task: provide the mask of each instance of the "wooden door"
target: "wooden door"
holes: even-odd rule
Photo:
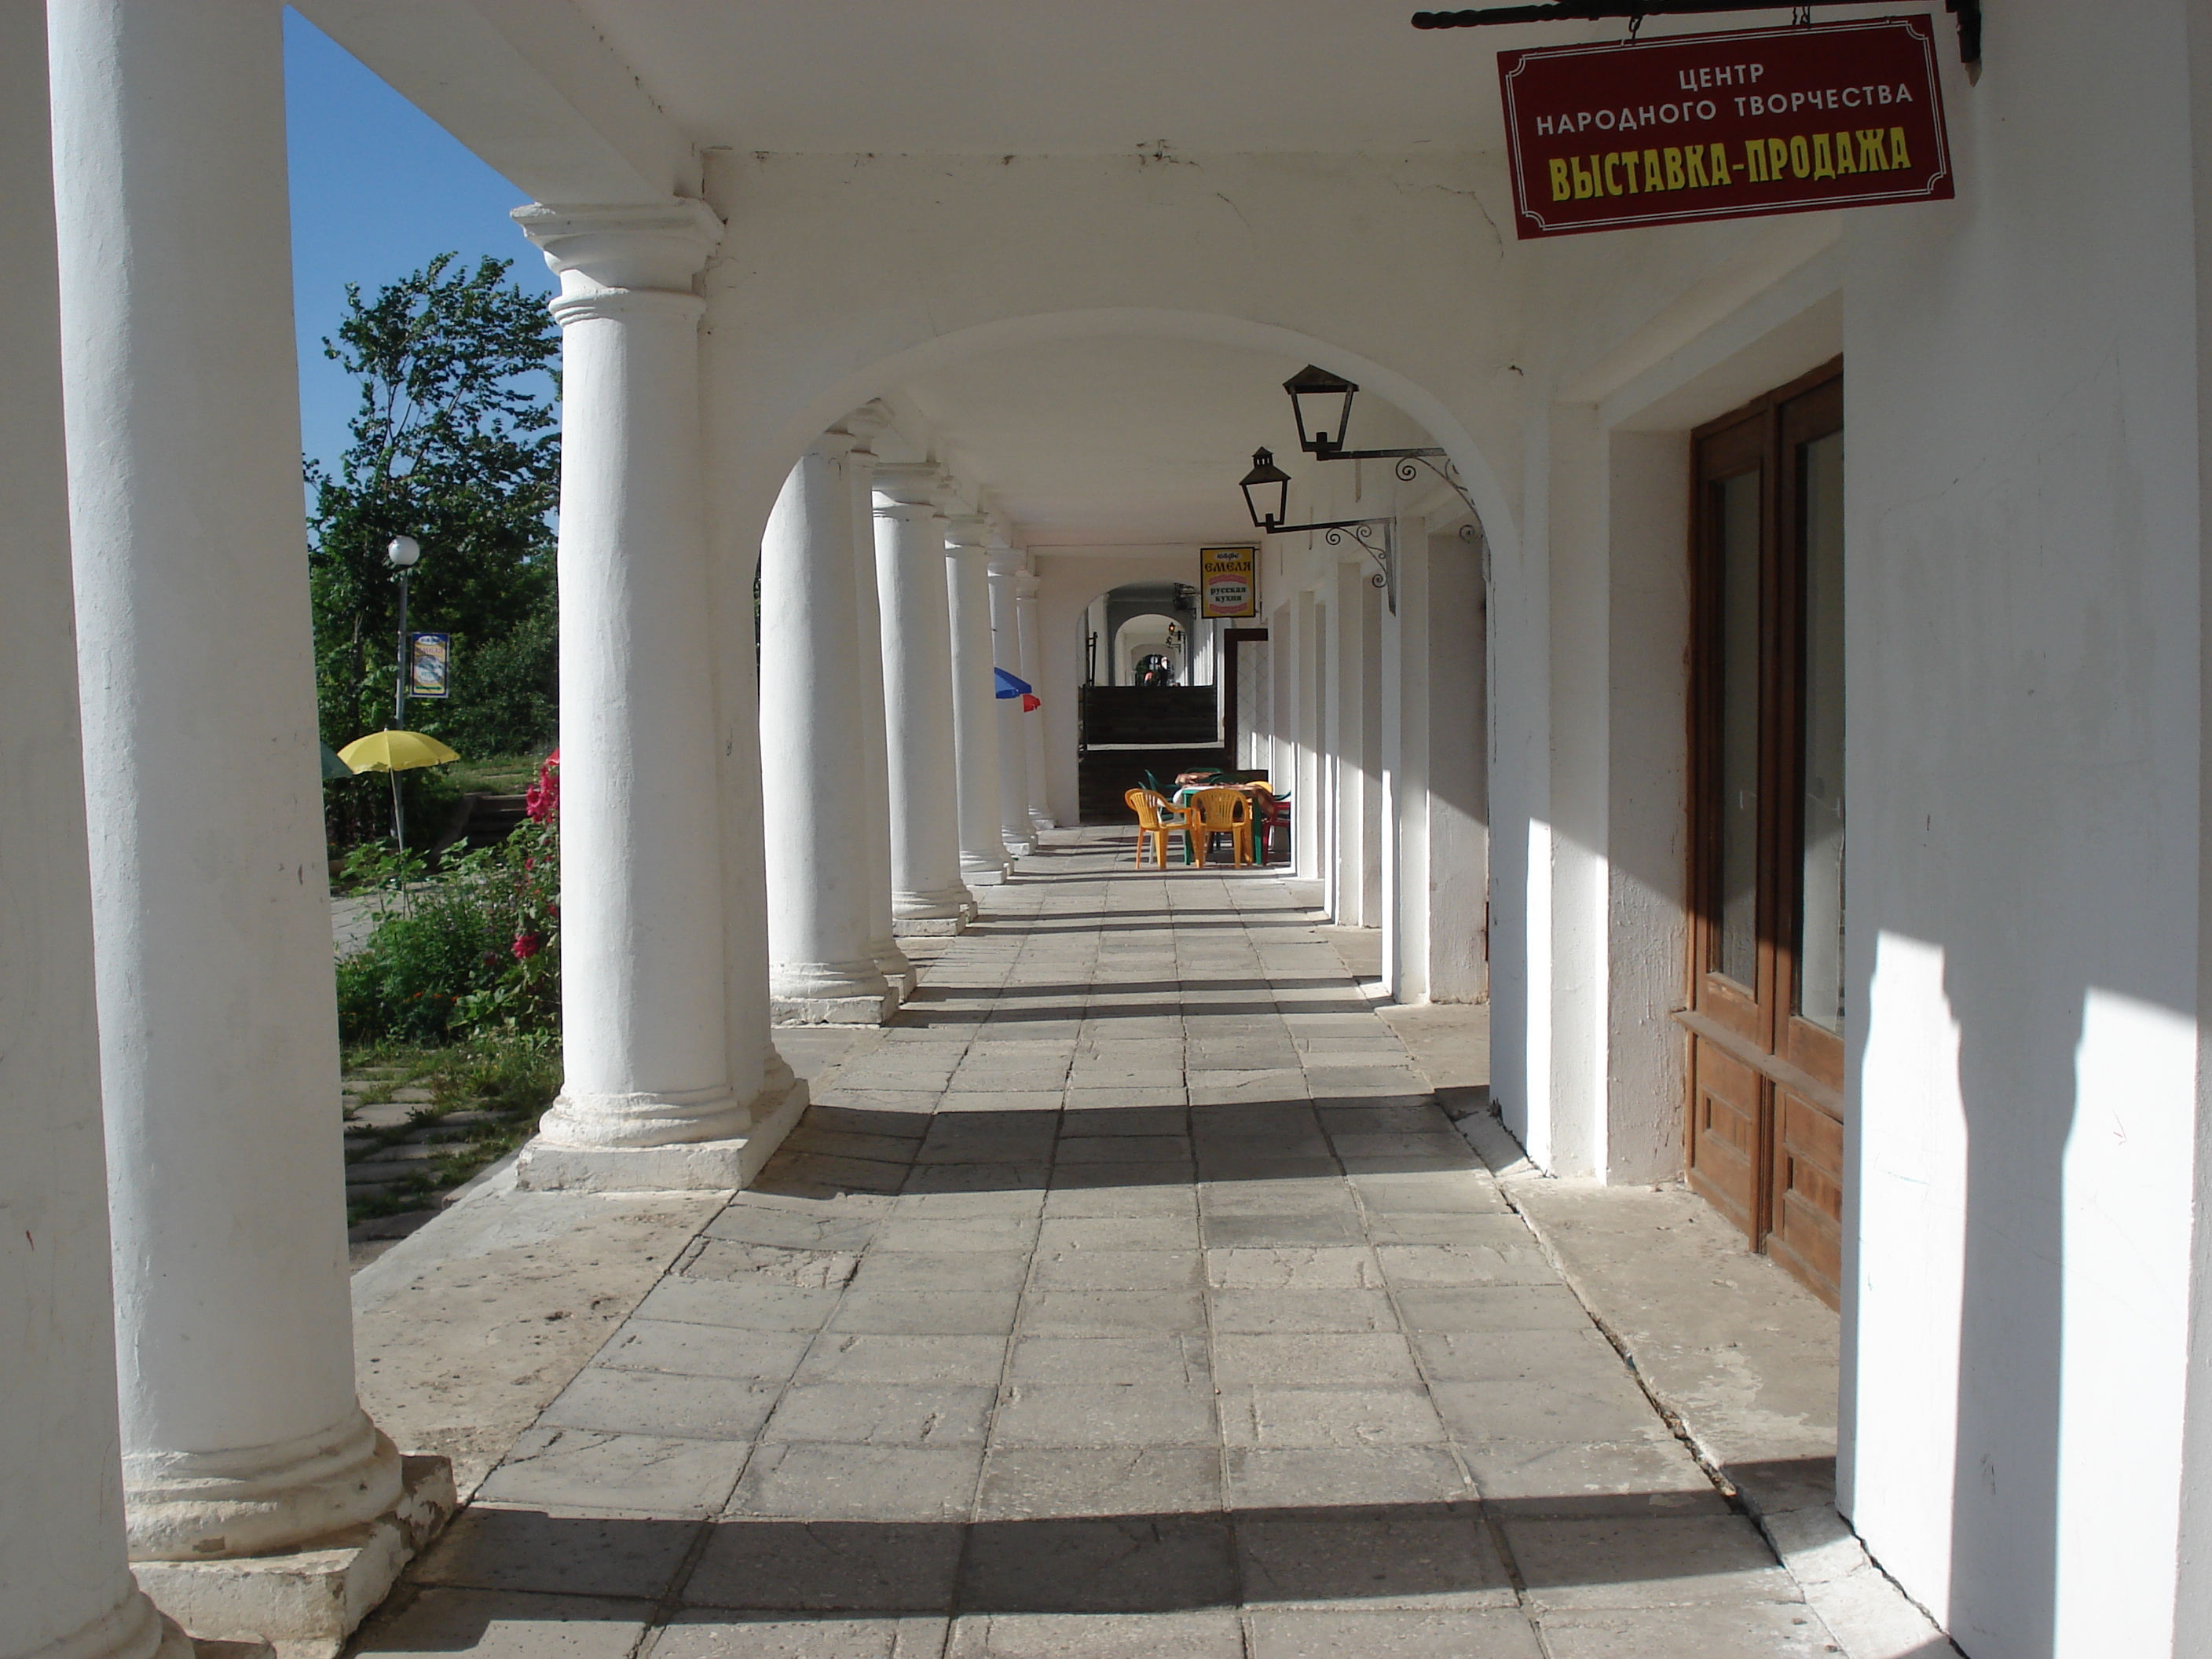
[[[1832,1305],[1840,1294],[1843,1188],[1843,386],[1838,362],[1700,429],[1693,445],[1692,921],[1686,1024],[1692,1045],[1686,1156],[1691,1185]]]

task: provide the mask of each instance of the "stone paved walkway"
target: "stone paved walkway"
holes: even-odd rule
[[[724,1208],[498,1468],[359,1651],[799,1659],[1295,1659],[1327,1655],[1487,1659],[1726,1659],[1839,1653],[1790,1577],[1674,1439],[1281,883],[1258,874],[1132,872],[1121,839],[1096,835],[1026,863],[1024,880],[989,895],[988,923],[949,945],[896,1025],[858,1044],[759,1185]]]

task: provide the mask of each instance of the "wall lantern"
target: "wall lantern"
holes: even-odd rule
[[[1291,477],[1274,465],[1271,451],[1262,447],[1254,452],[1252,470],[1240,481],[1254,526],[1272,533],[1287,517],[1287,493]]]
[[[1326,458],[1346,442],[1353,400],[1358,388],[1356,384],[1310,364],[1283,384],[1292,402],[1303,451]]]

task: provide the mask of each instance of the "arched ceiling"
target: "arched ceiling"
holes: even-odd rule
[[[1249,540],[1255,535],[1237,485],[1256,446],[1268,445],[1297,473],[1296,431],[1281,383],[1303,365],[1294,359],[1205,342],[1115,337],[1055,342],[985,355],[933,369],[890,392],[890,404],[922,417],[940,459],[965,483],[981,489],[1023,546],[1117,545]]]

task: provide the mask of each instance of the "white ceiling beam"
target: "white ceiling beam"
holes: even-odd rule
[[[654,202],[700,191],[699,161],[694,149],[585,16],[566,0],[294,0],[300,11],[530,198],[551,204],[609,204]]]

